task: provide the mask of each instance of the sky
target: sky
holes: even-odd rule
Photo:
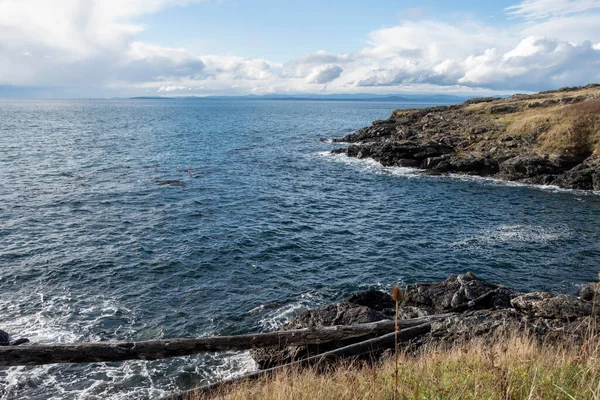
[[[436,93],[469,95],[539,91],[600,81],[600,0],[445,1],[439,0],[325,0],[282,1],[270,0],[0,0],[0,98],[83,98],[94,97],[224,95],[371,93],[375,94]]]

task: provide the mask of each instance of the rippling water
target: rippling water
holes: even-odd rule
[[[352,292],[372,287],[388,289],[392,284],[444,279],[448,274],[470,270],[485,278],[525,290],[537,289],[573,293],[581,283],[592,280],[600,268],[600,197],[594,194],[457,177],[422,177],[407,169],[381,167],[372,162],[328,155],[333,145],[317,139],[342,136],[407,105],[389,103],[258,101],[115,100],[111,101],[46,101],[0,102],[0,328],[38,343],[164,338],[246,333],[274,329],[303,309],[340,299]],[[156,397],[255,368],[247,352],[160,360],[0,369],[0,397],[13,399],[80,398],[92,399]],[[158,180],[180,180],[181,186],[158,185]]]

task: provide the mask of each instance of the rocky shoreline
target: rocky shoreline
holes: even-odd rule
[[[499,98],[478,98],[456,105],[394,111],[390,118],[373,122],[372,126],[363,128],[342,138],[333,139],[338,143],[351,143],[348,147],[332,151],[358,158],[371,158],[386,166],[410,167],[424,170],[424,173],[436,175],[453,173],[483,176],[531,184],[552,185],[571,189],[600,190],[600,84],[592,84],[583,87],[567,88],[530,95],[517,94],[505,99]]]
[[[543,292],[521,293],[504,286],[484,281],[468,271],[466,274],[452,275],[442,282],[408,284],[404,291],[404,299],[400,306],[399,318],[404,319],[454,312],[452,316],[433,322],[429,333],[410,342],[407,348],[414,349],[429,345],[439,345],[450,346],[476,338],[493,341],[500,335],[513,335],[519,332],[528,333],[544,341],[566,339],[583,341],[590,334],[589,330],[598,315],[597,304],[600,300],[600,283],[591,283],[580,290],[577,295],[555,294]],[[365,323],[395,318],[395,304],[390,295],[376,290],[371,290],[355,294],[340,302],[304,312],[283,326],[282,330]],[[288,363],[364,340],[360,338],[327,343],[319,345],[258,349],[250,351],[261,370]]]

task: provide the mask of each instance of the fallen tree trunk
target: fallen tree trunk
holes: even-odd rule
[[[301,367],[305,367],[318,364],[322,362],[335,360],[339,358],[344,358],[361,356],[381,350],[394,347],[395,337],[395,331],[382,336],[346,346],[287,364],[268,369],[256,371],[239,377],[225,380],[180,393],[174,396],[169,397],[169,399],[182,400],[193,398],[193,396],[208,396],[226,388],[228,386],[261,378],[283,370],[287,368]],[[399,341],[404,342],[408,341],[430,332],[432,324],[424,323],[419,325],[404,329],[399,334]]]
[[[190,355],[206,352],[234,351],[275,346],[283,347],[316,344],[368,335],[388,333],[394,330],[394,320],[386,320],[365,324],[326,327],[246,335],[156,340],[137,342],[105,342],[70,344],[41,345],[0,347],[0,366],[39,365],[57,363],[80,363],[121,361],[135,359],[150,360]],[[401,321],[399,326],[403,329],[446,317],[454,314],[444,314]]]

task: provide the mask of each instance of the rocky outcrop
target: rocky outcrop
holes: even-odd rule
[[[588,318],[595,317],[597,312],[595,303],[600,297],[600,283],[592,283],[580,290],[580,297],[563,294],[554,294],[542,292],[520,293],[506,287],[479,279],[472,272],[452,276],[441,282],[414,283],[403,288],[404,299],[399,306],[400,319],[405,319],[452,312],[457,313],[452,316],[433,322],[430,333],[414,340],[407,346],[414,348],[425,345],[451,345],[457,342],[478,338],[493,341],[497,334],[513,334],[517,332],[528,332],[542,339],[568,337],[582,339],[589,324]],[[395,303],[389,294],[374,289],[352,295],[340,303],[306,311],[282,327],[283,330],[339,325],[348,325],[392,319],[395,314]],[[311,346],[258,349],[250,352],[262,369],[287,363],[349,344],[365,340],[365,337]]]
[[[348,302],[343,302],[331,305],[312,310],[305,311],[293,320],[283,326],[281,330],[291,330],[303,328],[310,328],[326,326],[343,325],[348,325],[380,321],[389,318],[377,311],[368,307]],[[283,349],[273,348],[264,348],[251,350],[251,354],[261,369],[266,369],[274,366],[288,363],[308,356],[317,354],[364,340],[364,338],[359,338],[325,343],[321,345],[299,346],[291,346]]]
[[[578,318],[588,316],[592,314],[592,304],[576,297],[563,294],[559,295],[543,292],[535,292],[522,295],[511,300],[511,305],[517,310],[523,313],[536,317],[550,319],[576,320]]]
[[[597,155],[596,125],[600,124],[600,85],[589,85],[584,87],[562,89],[531,95],[514,95],[507,99],[493,98],[472,99],[457,105],[420,109],[396,110],[389,119],[376,121],[370,126],[333,141],[350,144],[347,148],[333,150],[351,157],[374,159],[387,167],[397,166],[420,169],[429,174],[464,174],[494,177],[500,179],[586,190],[600,190],[600,159]],[[564,133],[557,133],[555,127],[565,129]],[[527,124],[521,121],[534,121]]]

